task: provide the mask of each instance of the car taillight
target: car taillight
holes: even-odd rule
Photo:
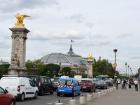
[[[69,88],[73,88],[73,85],[64,85],[64,87]]]
[[[18,86],[17,89],[18,92],[20,92],[20,86]]]
[[[39,81],[38,86],[41,86],[41,82],[40,83]]]

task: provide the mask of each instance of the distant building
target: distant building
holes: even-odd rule
[[[45,63],[43,64],[51,64],[51,63],[60,65],[61,68],[66,67],[71,67],[73,71],[77,74],[80,74],[85,73],[86,69],[87,71],[87,63],[85,59],[81,56],[74,53],[73,50],[72,45],[71,43],[70,48],[67,54],[57,53],[53,53],[46,55],[41,58],[41,61]]]
[[[9,62],[6,62],[1,59],[0,61],[0,65],[7,64],[9,64]]]

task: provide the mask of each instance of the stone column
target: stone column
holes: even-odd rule
[[[88,78],[93,78],[93,65],[92,67],[93,62],[88,62],[88,70],[87,75],[88,73]]]
[[[86,66],[88,66],[87,75],[88,78],[93,78],[93,57],[91,53],[88,55],[87,61],[88,65]]]
[[[27,33],[30,32],[29,30],[24,27],[14,27],[9,29],[12,31],[12,37],[11,35],[12,39],[12,44],[11,59],[11,65],[10,65],[8,74],[13,75],[23,75],[27,73],[26,70],[25,64],[26,50],[26,45]]]

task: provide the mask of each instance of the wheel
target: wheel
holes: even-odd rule
[[[25,99],[25,94],[23,92],[20,98],[20,101],[24,101]]]
[[[53,93],[53,89],[51,89],[50,92],[51,96]]]
[[[34,99],[36,99],[38,95],[38,92],[35,92],[34,97]]]
[[[60,96],[60,93],[57,93],[57,96]]]
[[[72,94],[73,98],[74,97],[76,96],[76,92],[74,91]]]
[[[44,92],[42,88],[39,92],[40,97],[41,96],[44,95]]]
[[[15,102],[13,101],[11,101],[9,105],[15,105]]]

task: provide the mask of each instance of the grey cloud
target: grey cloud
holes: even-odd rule
[[[125,38],[133,36],[133,34],[129,33],[124,33],[126,34],[122,34],[116,37],[120,38],[119,39]]]
[[[81,14],[74,14],[69,17],[66,17],[69,19],[74,21],[78,23],[82,23],[84,20],[85,19],[83,15]]]
[[[6,12],[13,12],[19,10],[28,8],[29,9],[33,8],[38,6],[38,7],[42,5],[48,5],[46,6],[54,5],[58,4],[58,0],[11,0],[13,1],[7,0],[1,0],[3,1],[0,0],[1,4],[0,2],[0,11],[5,13]]]
[[[0,42],[0,49],[6,49],[11,47],[7,44],[3,42]]]
[[[44,41],[49,40],[66,40],[64,39],[68,40],[72,39],[75,40],[73,39],[80,40],[84,39],[84,35],[77,35],[69,33],[65,33],[57,34],[49,33],[45,35],[47,36],[43,36],[46,34],[41,33],[43,34],[37,34],[34,36],[32,36],[30,35],[29,39],[32,40]]]
[[[130,59],[135,60],[140,60],[140,56],[133,56],[135,57],[131,57]]]
[[[100,47],[109,45],[111,42],[109,41],[105,41],[103,42],[99,42],[87,44],[89,46],[93,46]]]
[[[90,22],[86,22],[85,24],[88,28],[92,29],[94,25],[94,23]]]

